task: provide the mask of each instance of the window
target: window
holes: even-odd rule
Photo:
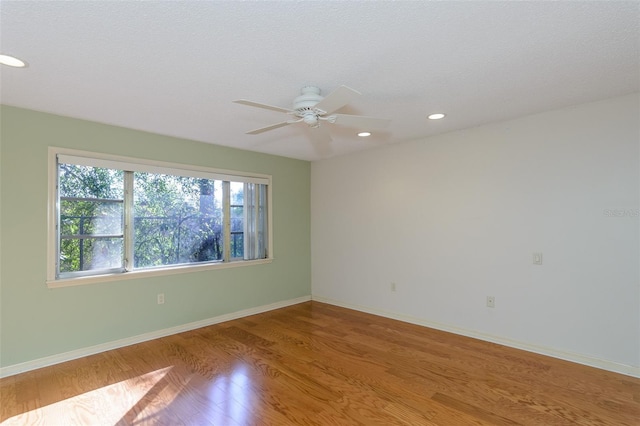
[[[129,272],[162,271],[187,267],[209,267],[270,259],[269,215],[270,176],[240,173],[141,160],[52,148],[50,174],[50,255],[49,282],[56,282],[83,277],[123,275]]]

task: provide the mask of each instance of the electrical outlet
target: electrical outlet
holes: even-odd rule
[[[165,303],[165,297],[164,293],[159,293],[157,296],[157,304],[160,305]]]
[[[542,253],[538,252],[537,253],[533,253],[533,264],[538,265],[542,265]]]
[[[486,306],[492,308],[496,307],[495,306],[495,297],[493,296],[487,296],[486,301]]]
[[[390,290],[393,292],[397,291],[396,290],[396,284],[395,282],[391,282],[390,286]]]

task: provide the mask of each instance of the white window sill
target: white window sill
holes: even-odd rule
[[[185,265],[170,267],[172,266],[155,269],[144,269],[121,273],[99,275],[51,280],[46,280],[47,288],[58,288],[106,282],[155,277],[187,273],[248,266],[271,263],[273,259],[268,259],[249,260],[245,261],[243,260],[228,262],[212,263],[204,265]]]

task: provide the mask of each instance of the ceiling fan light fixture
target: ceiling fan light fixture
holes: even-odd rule
[[[318,125],[318,117],[314,114],[305,114],[303,118],[303,122],[310,126],[314,127]]]
[[[3,64],[9,66],[18,68],[22,68],[27,66],[26,62],[23,61],[15,57],[8,55],[0,54],[0,64]]]
[[[361,132],[357,134],[360,137],[366,137],[371,136],[371,133],[369,132]]]
[[[447,115],[443,113],[433,113],[428,116],[428,119],[433,120],[438,120],[443,118]]]

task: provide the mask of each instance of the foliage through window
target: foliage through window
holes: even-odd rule
[[[267,190],[268,182],[267,178],[239,176],[200,170],[171,169],[167,172],[157,166],[65,155],[57,155],[57,169],[56,280],[78,276],[126,272],[133,270],[185,265],[260,259],[268,258]]]

